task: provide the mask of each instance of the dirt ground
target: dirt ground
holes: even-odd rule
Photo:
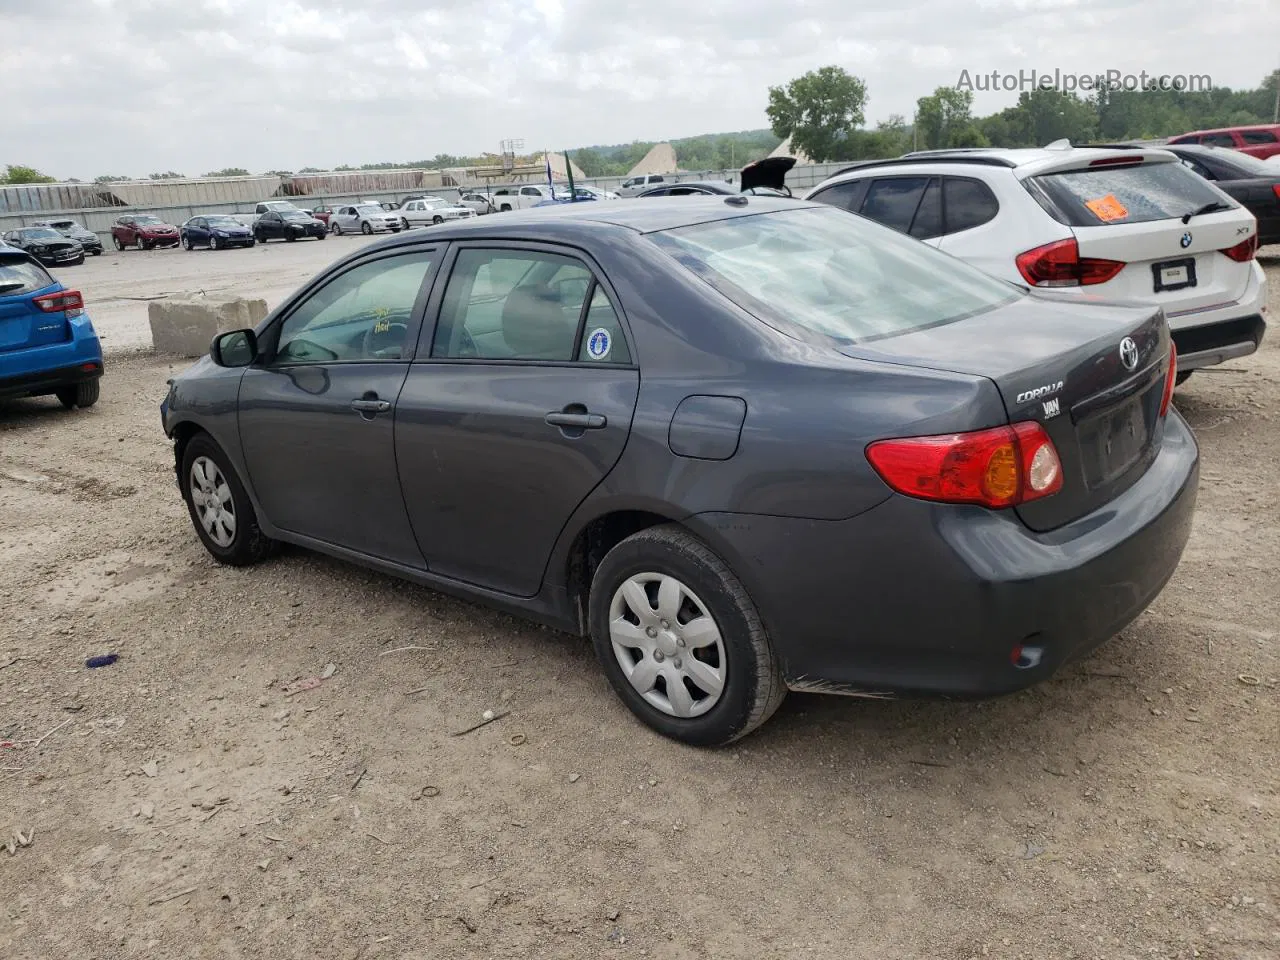
[[[727,751],[693,751],[648,733],[612,695],[586,643],[297,549],[248,571],[214,565],[190,529],[157,415],[166,377],[185,366],[144,354],[113,354],[98,407],[68,414],[52,401],[26,401],[0,409],[0,740],[0,844],[0,956],[36,960],[131,957],[376,958],[530,957],[777,958],[1276,958],[1280,952],[1280,339],[1274,331],[1260,354],[1193,377],[1176,398],[1203,446],[1203,477],[1194,535],[1176,577],[1146,615],[1092,657],[1035,690],[987,703],[880,702],[792,695],[769,725]],[[82,287],[113,348],[146,341],[141,298],[203,282],[281,292],[359,239],[223,253],[107,255],[62,279]],[[1280,256],[1268,256],[1272,321],[1280,314]],[[117,652],[114,665],[86,670],[86,657]],[[506,716],[462,736],[489,709]],[[332,673],[316,688],[297,691],[298,680]]]

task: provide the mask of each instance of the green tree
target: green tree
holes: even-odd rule
[[[249,172],[246,168],[232,167],[209,172],[201,175],[205,177],[237,177],[250,176]]]
[[[167,171],[169,172],[157,173],[152,173],[149,175],[151,180],[174,179],[185,179],[185,175],[174,171]]]
[[[972,92],[951,87],[938,87],[931,95],[919,98],[917,102],[916,122],[921,148],[936,149],[958,146],[951,142],[954,135],[970,125],[970,114],[973,98]]]
[[[9,164],[6,168],[5,172],[0,178],[0,183],[15,185],[49,183],[57,182],[54,177],[45,175],[31,166]]]
[[[127,181],[132,178],[125,175],[99,175],[94,178],[93,182],[99,184],[103,184],[115,182]]]
[[[293,176],[293,171],[283,170],[270,170],[265,173],[269,176],[289,177]]]
[[[308,166],[309,167],[304,167],[298,172],[302,174],[317,173],[323,172],[321,168],[312,167]]]
[[[827,66],[792,80],[785,86],[769,87],[767,113],[773,133],[780,137],[790,136],[793,146],[818,162],[846,159],[849,148],[849,133],[863,123],[867,94],[865,82],[837,66]]]

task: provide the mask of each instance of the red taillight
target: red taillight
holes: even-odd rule
[[[1016,257],[1016,264],[1020,273],[1030,285],[1041,287],[1057,287],[1091,285],[1104,283],[1112,279],[1126,266],[1125,262],[1093,258],[1080,258],[1077,240],[1073,238],[1052,243],[1024,252]]]
[[[978,504],[992,508],[1005,508],[1058,493],[1064,480],[1061,462],[1052,442],[1039,423],[1029,421],[970,433],[895,439],[873,442],[865,452],[874,469],[891,488],[908,496],[941,502]]]
[[[1234,261],[1244,263],[1253,260],[1258,246],[1258,238],[1256,234],[1243,241],[1227,249],[1219,251]]]
[[[1176,385],[1177,363],[1177,354],[1176,345],[1171,344],[1170,348],[1169,363],[1160,409],[1160,416],[1164,417],[1168,412]]]
[[[39,310],[49,313],[64,312],[68,318],[80,316],[83,312],[83,300],[80,292],[72,290],[53,293],[40,296],[32,299]]]
[[[1273,192],[1276,196],[1279,201],[1280,199],[1280,183],[1276,183],[1278,184],[1273,184]]]

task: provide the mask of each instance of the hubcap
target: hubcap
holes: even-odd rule
[[[201,456],[195,459],[191,467],[190,480],[190,495],[200,523],[211,540],[220,547],[228,548],[236,537],[236,519],[234,503],[229,486],[218,466],[210,458]]]
[[[633,575],[620,586],[610,602],[609,631],[615,657],[632,687],[651,705],[666,714],[681,718],[695,718],[708,712],[721,699],[727,676],[726,652],[719,628],[706,606],[686,585],[670,575],[649,572]]]

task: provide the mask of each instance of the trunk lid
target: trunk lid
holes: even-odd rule
[[[996,383],[1011,422],[1038,420],[1054,443],[1064,468],[1064,486],[1058,494],[1014,508],[1026,525],[1037,532],[1053,529],[1094,511],[1127,489],[1143,474],[1158,453],[1164,427],[1159,415],[1170,349],[1170,334],[1160,309],[1092,300],[1083,303],[1078,295],[1060,301],[1051,296],[1029,296],[972,318],[877,341],[847,346],[843,353],[864,359],[983,376]],[[1128,340],[1134,349],[1125,351],[1134,368],[1128,369],[1120,351]]]
[[[1114,261],[1126,264],[1113,278],[1088,290],[1111,299],[1139,300],[1160,305],[1175,328],[1179,317],[1240,300],[1248,286],[1252,264],[1233,260],[1220,252],[1246,241],[1257,230],[1255,217],[1232,198],[1163,152],[1145,156],[1131,151],[1081,151],[1079,160],[1061,160],[1051,167],[1037,169],[1022,181],[1028,190],[1053,217],[1071,228],[1081,257]],[[1222,208],[1195,213],[1216,204]]]
[[[0,252],[0,353],[63,342],[71,337],[64,312],[47,313],[39,309],[33,301],[36,296],[57,292],[63,288],[41,266],[24,254]]]

